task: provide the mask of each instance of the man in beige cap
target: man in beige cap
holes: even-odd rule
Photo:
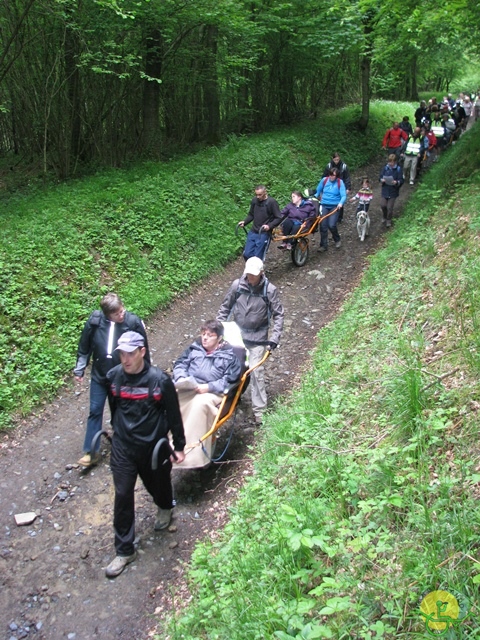
[[[249,364],[251,368],[261,361],[267,349],[272,350],[277,347],[282,333],[284,320],[284,310],[280,301],[277,288],[266,278],[262,260],[257,257],[251,257],[246,262],[244,272],[241,278],[235,280],[228,291],[217,315],[219,321],[234,320],[240,328],[243,340],[249,353]],[[267,405],[267,396],[265,384],[263,366],[252,372],[250,385],[252,405],[255,421],[260,424]],[[271,333],[269,336],[269,330],[272,323]]]

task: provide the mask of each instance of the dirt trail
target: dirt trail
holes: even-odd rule
[[[114,581],[104,577],[104,568],[114,555],[112,521],[112,482],[108,462],[108,446],[104,446],[104,463],[87,474],[74,465],[80,454],[88,408],[88,389],[86,383],[80,391],[72,383],[46,408],[21,423],[16,430],[0,437],[0,639],[17,640],[21,638],[85,640],[96,637],[136,640],[147,637],[156,620],[152,616],[172,607],[170,586],[181,590],[184,568],[198,539],[214,533],[226,521],[228,508],[251,469],[249,445],[254,444],[254,427],[244,406],[235,421],[233,441],[224,462],[205,471],[175,472],[174,478],[177,506],[170,531],[155,534],[153,530],[155,508],[140,483],[137,490],[136,527],[139,540],[139,559]],[[318,233],[313,242],[309,259],[302,269],[292,265],[289,254],[278,250],[276,242],[271,245],[266,262],[267,276],[278,286],[287,315],[281,344],[265,366],[270,399],[287,393],[308,363],[318,330],[333,318],[348,293],[356,286],[366,266],[366,257],[378,248],[383,238],[377,178],[381,161],[353,176],[354,191],[360,186],[360,176],[368,173],[374,186],[374,199],[370,210],[372,222],[370,237],[362,244],[357,238],[353,203],[347,206],[344,223],[339,226],[343,247],[318,254]],[[154,364],[166,369],[196,335],[202,321],[215,316],[230,282],[242,273],[244,261],[240,258],[151,319],[147,326]],[[17,527],[13,515],[34,510],[38,516],[32,525]],[[397,215],[413,189],[406,183],[396,204]]]

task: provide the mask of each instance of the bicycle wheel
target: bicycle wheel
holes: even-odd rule
[[[299,267],[303,266],[306,262],[308,258],[309,254],[309,241],[305,238],[301,238],[295,242],[294,246],[292,247],[291,254],[292,261],[295,266]]]

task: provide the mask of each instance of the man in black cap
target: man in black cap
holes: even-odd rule
[[[112,578],[117,576],[137,557],[134,545],[135,528],[134,489],[139,474],[147,491],[151,494],[158,509],[154,528],[161,531],[170,525],[173,505],[173,494],[171,480],[172,462],[181,463],[184,459],[185,435],[176,391],[172,380],[168,375],[145,360],[145,339],[140,333],[129,331],[119,337],[117,349],[120,353],[121,363],[107,373],[112,403],[112,423],[114,431],[111,455],[111,466],[115,488],[114,521],[116,556],[106,569],[106,576]],[[169,430],[172,434],[175,456],[169,456],[156,470],[152,470],[152,454],[158,440],[167,437]]]

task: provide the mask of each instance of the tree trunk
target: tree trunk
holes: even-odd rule
[[[65,31],[65,42],[64,59],[67,89],[67,96],[69,104],[69,112],[68,116],[69,126],[69,149],[66,149],[65,158],[65,175],[70,175],[71,162],[77,160],[79,155],[81,131],[80,94],[80,77],[77,62],[79,50],[78,38],[74,30],[67,23]],[[68,131],[65,131],[65,135],[68,136]]]
[[[142,110],[143,114],[142,145],[143,150],[159,152],[161,148],[161,136],[159,116],[160,94],[161,84],[155,80],[161,80],[162,69],[163,39],[161,32],[158,28],[153,28],[146,37],[146,45],[145,72],[148,77],[143,80],[143,99]]]
[[[205,110],[205,115],[207,120],[206,137],[207,144],[217,144],[220,140],[221,136],[220,127],[220,104],[218,92],[217,61],[217,51],[218,29],[217,25],[207,25],[205,29],[206,63],[206,72],[204,84],[203,98]]]
[[[372,56],[372,49],[373,45],[372,41],[373,35],[375,14],[370,10],[362,18],[365,41],[364,50],[360,61],[361,73],[362,101],[362,114],[358,124],[360,131],[366,131],[368,125],[369,119],[370,85],[370,76]]]
[[[361,59],[361,76],[362,98],[362,113],[358,125],[361,131],[365,131],[367,128],[369,120],[369,111],[370,89],[370,73],[371,63],[370,54],[364,54]]]

